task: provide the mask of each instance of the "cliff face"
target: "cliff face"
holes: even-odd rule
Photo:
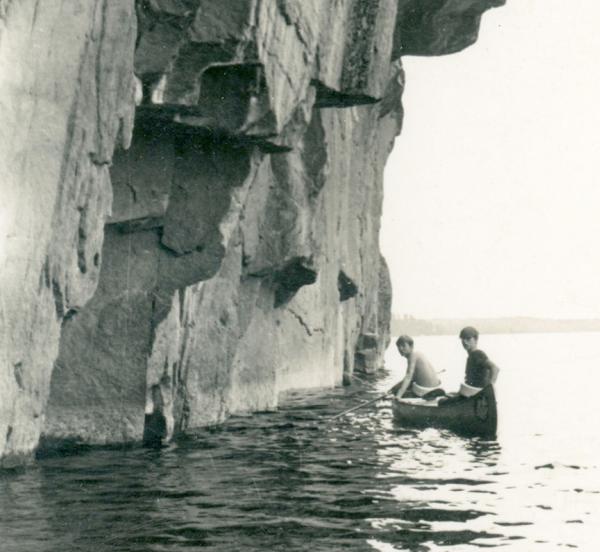
[[[438,54],[457,51],[475,40],[481,12],[501,1],[463,0],[152,0],[134,3],[121,0],[73,1],[66,4],[0,1],[0,101],[4,124],[0,127],[2,190],[0,229],[0,292],[2,320],[0,370],[0,456],[7,462],[31,452],[40,440],[109,443],[170,438],[175,432],[223,420],[230,413],[273,408],[283,389],[340,384],[356,369],[371,371],[378,366],[389,338],[390,284],[378,247],[383,165],[401,125],[402,54]]]
[[[112,202],[109,167],[115,143],[128,144],[133,115],[132,65],[136,34],[133,4],[119,1],[65,3],[3,0],[0,4],[0,181],[0,453],[9,462],[33,451],[42,429],[53,364],[57,356],[62,323],[91,299],[98,281],[105,221]]]

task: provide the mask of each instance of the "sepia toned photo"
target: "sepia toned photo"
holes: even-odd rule
[[[600,385],[600,263],[596,247],[600,230],[600,68],[600,4],[589,0],[0,0],[0,552],[364,551],[457,552],[494,549],[516,552],[595,551],[600,545],[600,409],[593,392]]]

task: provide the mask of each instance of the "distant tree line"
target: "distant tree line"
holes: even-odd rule
[[[461,328],[468,325],[476,326],[481,333],[492,334],[521,333],[552,333],[600,331],[600,319],[548,319],[529,317],[477,318],[451,319],[447,318],[433,319],[418,319],[406,314],[403,318],[392,317],[391,328],[392,335],[406,334],[411,335],[457,335]]]

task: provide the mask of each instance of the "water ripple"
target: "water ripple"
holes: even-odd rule
[[[559,461],[526,461],[503,443],[462,438],[438,429],[413,430],[394,426],[389,405],[382,404],[366,412],[359,411],[332,424],[328,417],[381,392],[378,382],[367,382],[359,389],[290,395],[280,411],[232,419],[221,427],[202,430],[158,451],[137,448],[82,450],[66,456],[55,454],[40,459],[36,467],[0,474],[0,527],[3,552],[113,551],[124,552],[168,552],[205,549],[213,551],[247,550],[318,551],[410,550],[416,552],[494,547],[528,551],[549,551],[586,542],[593,515],[599,508],[596,466]]]

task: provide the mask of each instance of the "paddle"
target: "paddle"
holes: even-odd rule
[[[392,391],[393,387],[384,394],[373,399],[351,408],[344,411],[328,419],[328,421],[332,421],[341,417],[349,413],[374,403],[380,400],[387,398]]]
[[[393,391],[395,386],[390,388],[386,393],[371,400],[365,402],[361,404],[346,410],[328,419],[329,422],[337,419],[347,414],[384,399],[389,397],[387,396],[394,392]],[[445,373],[446,369],[443,369],[439,371],[438,370],[437,374]]]

